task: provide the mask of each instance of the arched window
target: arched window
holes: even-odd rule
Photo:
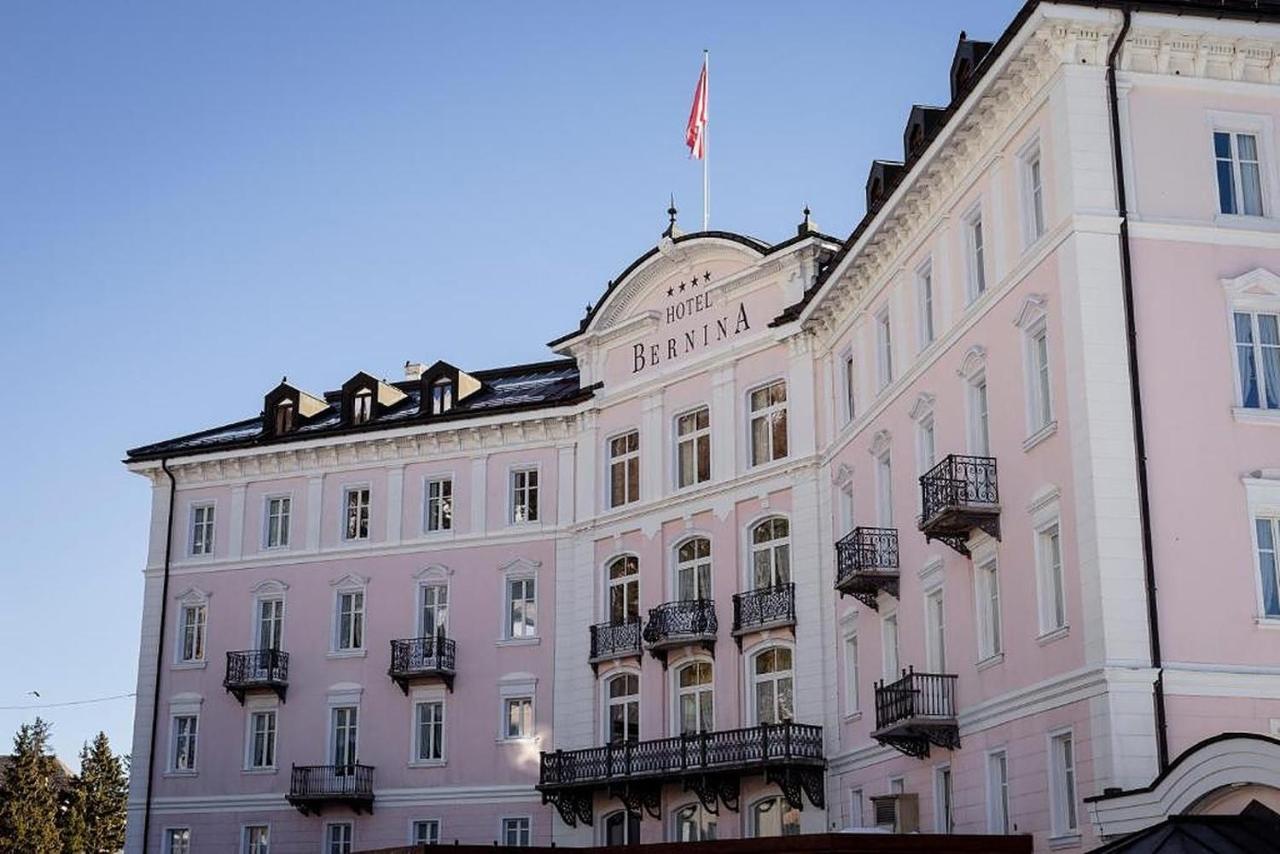
[[[697,538],[686,541],[677,550],[677,584],[678,598],[682,601],[688,601],[711,598],[711,542],[705,538]]]
[[[625,811],[617,811],[608,815],[605,819],[604,841],[606,845],[638,845],[640,838],[640,817],[637,812]]]
[[[609,601],[609,620],[615,624],[622,624],[639,618],[639,588],[638,559],[633,556],[622,556],[611,562],[608,567]]]
[[[755,698],[756,720],[758,724],[776,724],[790,721],[794,718],[793,653],[788,647],[772,647],[761,652],[754,657],[752,667],[752,681]]]
[[[284,400],[277,404],[275,415],[275,434],[280,435],[287,434],[293,430],[294,424],[295,409],[294,404],[291,400]]]
[[[780,516],[762,521],[752,529],[751,538],[752,570],[754,589],[762,589],[790,583],[791,579],[789,555],[789,522]]]
[[[751,836],[762,837],[793,836],[800,834],[800,819],[799,810],[785,803],[782,798],[774,796],[757,802],[751,809]]]
[[[452,408],[453,402],[453,385],[451,380],[445,376],[433,382],[432,389],[431,414],[444,414]]]
[[[368,422],[371,418],[372,414],[373,392],[369,389],[361,389],[354,394],[353,403],[352,424],[362,424]]]
[[[608,740],[614,744],[639,741],[639,677],[633,673],[622,673],[611,678],[607,684]]]
[[[712,666],[710,662],[696,661],[683,666],[677,674],[677,690],[680,728],[681,734],[693,734],[712,731],[714,727],[713,719],[714,707],[713,703]]]
[[[716,830],[717,826],[715,817],[709,814],[700,803],[692,803],[677,810],[674,814],[674,837],[676,842],[688,842],[711,841],[716,839]]]

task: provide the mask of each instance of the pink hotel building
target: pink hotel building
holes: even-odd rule
[[[911,108],[900,160],[875,161],[866,186],[868,213],[844,241],[823,235],[808,222],[776,245],[730,232],[681,233],[675,224],[610,284],[575,330],[551,343],[557,360],[483,371],[411,364],[397,383],[359,372],[336,391],[312,395],[285,382],[267,393],[260,416],[130,451],[127,466],[153,484],[127,852],[344,852],[421,841],[575,845],[813,832],[879,824],[903,831],[1033,834],[1037,850],[1079,850],[1178,813],[1236,813],[1252,800],[1280,807],[1280,102],[1280,12],[1251,2],[1030,2],[995,43],[959,39],[947,106]]]

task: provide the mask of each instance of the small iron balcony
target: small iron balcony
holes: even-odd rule
[[[851,595],[874,610],[878,610],[878,594],[882,591],[896,598],[899,594],[899,564],[898,535],[895,528],[857,527],[836,543],[837,573],[835,588],[842,595]]]
[[[743,635],[772,628],[787,627],[794,629],[796,623],[795,608],[795,583],[787,583],[733,595],[734,620],[732,633],[740,649]]]
[[[667,665],[667,651],[672,648],[694,644],[701,645],[713,653],[718,624],[713,599],[695,599],[668,602],[650,610],[648,621],[643,630],[642,636],[650,652],[663,663],[664,670]]]
[[[598,671],[598,665],[602,662],[615,659],[641,656],[641,622],[638,616],[623,621],[602,623],[590,626],[590,654],[589,661],[594,671]]]
[[[875,685],[876,729],[871,734],[874,739],[913,757],[928,757],[930,745],[957,750],[960,746],[955,698],[956,675],[919,673],[908,669],[898,681],[886,684],[882,680]]]
[[[825,767],[822,727],[788,722],[727,731],[699,733],[654,740],[618,743],[580,750],[541,753],[539,790],[545,803],[554,804],[567,825],[592,824],[594,792],[603,791],[618,797],[629,811],[658,818],[663,783],[680,783],[686,791],[692,789],[709,812],[717,813],[720,803],[737,811],[741,777],[763,774],[767,783],[777,783],[789,804],[801,809],[802,793],[818,809],[824,804],[823,780]]]
[[[342,765],[293,766],[287,801],[305,815],[319,815],[326,805],[335,804],[347,805],[356,813],[371,813],[374,799],[373,786],[373,767],[359,764]]]
[[[287,694],[289,654],[275,649],[258,649],[260,650],[228,651],[223,687],[234,696],[243,706],[246,694],[255,691],[273,691],[283,703]]]
[[[425,679],[440,678],[451,693],[456,672],[456,641],[447,638],[434,636],[391,641],[391,661],[388,674],[407,696],[410,682]]]
[[[917,525],[929,541],[940,540],[965,556],[970,555],[967,543],[971,531],[976,528],[985,532],[996,539],[1000,539],[999,510],[996,458],[950,454],[920,478],[922,512]]]

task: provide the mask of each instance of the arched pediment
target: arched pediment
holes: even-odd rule
[[[978,376],[985,370],[986,360],[986,349],[981,345],[975,344],[968,349],[957,372],[963,378],[971,380]]]
[[[877,457],[881,456],[891,448],[891,435],[887,429],[881,429],[874,435],[869,449],[869,453]]]
[[[926,392],[921,392],[917,397],[908,414],[913,421],[919,421],[933,412],[935,397],[933,394]]]

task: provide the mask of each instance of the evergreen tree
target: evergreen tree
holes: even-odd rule
[[[33,724],[23,724],[14,739],[13,755],[0,782],[0,852],[16,854],[56,854],[63,849],[58,825],[60,773],[56,760],[47,753],[50,726],[38,717]]]
[[[64,838],[67,850],[99,854],[116,852],[124,846],[128,785],[123,758],[113,755],[106,734],[100,731],[91,746],[86,744],[80,754],[81,771],[73,786],[73,799],[68,819],[64,826]]]

